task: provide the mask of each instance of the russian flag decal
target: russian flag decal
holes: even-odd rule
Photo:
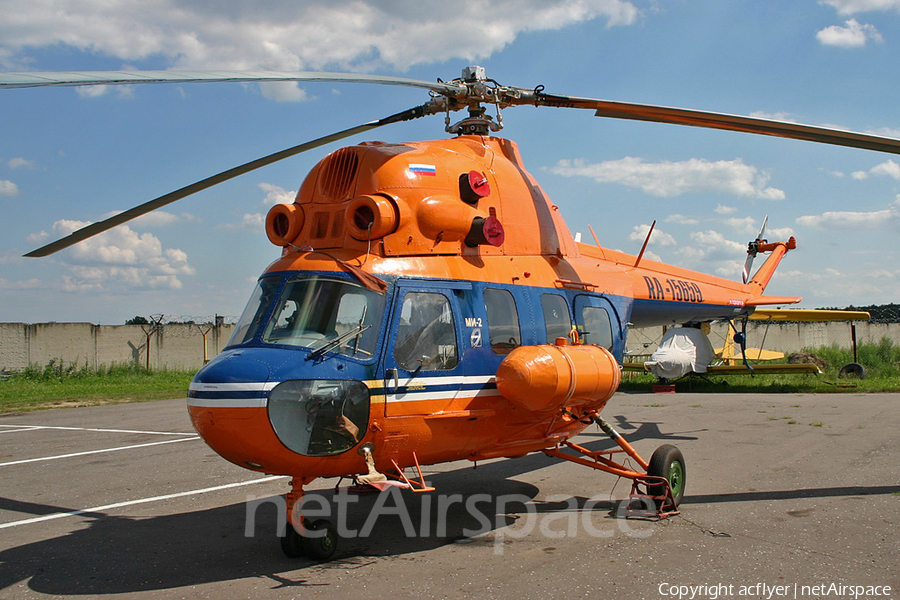
[[[408,168],[409,172],[412,174],[424,176],[436,176],[436,166],[427,164],[410,164]]]

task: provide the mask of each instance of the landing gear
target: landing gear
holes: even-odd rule
[[[336,528],[331,521],[324,519],[319,519],[306,525],[309,535],[301,537],[303,550],[308,558],[318,561],[327,561],[332,558],[337,548],[338,537]]]
[[[336,528],[332,522],[324,519],[320,519],[304,525],[308,535],[300,535],[291,523],[287,524],[285,534],[280,540],[282,550],[288,558],[299,558],[305,556],[313,560],[321,562],[328,561],[333,557],[338,545],[338,537]]]
[[[606,421],[598,415],[593,415],[593,419],[600,427],[620,448],[615,450],[592,451],[566,440],[561,445],[577,452],[580,456],[562,452],[559,446],[555,448],[542,450],[545,454],[573,462],[632,480],[632,489],[625,516],[662,519],[679,514],[678,507],[684,495],[686,476],[685,460],[680,450],[675,446],[668,444],[662,445],[654,452],[649,463],[645,461],[627,441]],[[637,463],[642,471],[634,470],[612,459],[616,452],[623,452]],[[645,508],[634,510],[630,509],[632,504],[639,504]]]
[[[294,528],[292,524],[288,522],[285,529],[286,529],[284,537],[280,537],[281,547],[284,554],[290,558],[298,558],[303,556],[304,554],[301,537]]]
[[[326,519],[319,519],[312,521],[303,518],[299,512],[300,500],[304,494],[302,486],[309,481],[300,480],[299,482],[292,481],[292,490],[286,495],[287,515],[287,522],[284,536],[280,538],[281,549],[288,558],[298,558],[304,556],[316,561],[322,562],[330,560],[335,554],[338,544],[338,536],[337,529],[333,523]],[[295,527],[295,522],[304,533],[299,533]]]
[[[685,461],[682,452],[676,447],[668,443],[659,447],[652,456],[647,469],[647,475],[653,477],[660,477],[668,480],[674,506],[680,505],[684,493],[686,477]],[[648,485],[648,494],[655,497],[666,497],[665,485]],[[658,501],[656,505],[661,506],[662,502]]]

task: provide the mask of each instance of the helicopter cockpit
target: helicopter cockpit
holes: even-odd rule
[[[373,358],[378,338],[377,331],[383,315],[385,296],[366,289],[354,282],[333,277],[305,274],[295,274],[287,277],[275,275],[261,278],[229,341],[228,346],[247,344],[256,341],[268,345],[283,345],[310,348],[316,355],[331,351],[362,360]]]

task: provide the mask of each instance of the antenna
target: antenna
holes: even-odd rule
[[[634,264],[634,268],[637,268],[642,258],[645,251],[651,235],[657,221],[655,219],[651,225],[639,254]]]

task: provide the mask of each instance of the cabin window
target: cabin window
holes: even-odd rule
[[[268,414],[271,425],[279,440],[289,449],[299,454],[309,456],[328,456],[342,453],[356,445],[365,434],[368,426],[370,399],[368,388],[360,381],[340,380],[288,380],[279,384],[271,390],[268,400]]]
[[[440,293],[426,292],[407,292],[403,301],[395,348],[395,358],[398,365],[407,371],[434,370],[450,370],[458,365],[458,348],[455,323],[448,297]]]
[[[325,350],[365,360],[374,356],[384,305],[384,295],[366,289],[354,282],[342,279],[304,274],[290,277],[276,302],[274,311],[266,326],[263,336],[264,343],[304,347],[314,350]]]
[[[572,328],[568,305],[564,297],[556,294],[543,294],[541,300],[548,343],[555,343],[555,340],[560,337],[567,337],[570,333]]]
[[[490,346],[494,353],[504,355],[521,344],[521,335],[516,304],[512,294],[506,290],[488,288],[484,290],[484,301],[487,312]]]
[[[584,324],[583,339],[585,343],[604,347],[612,351],[613,341],[611,322],[609,314],[604,308],[589,306],[582,307],[581,317]]]

